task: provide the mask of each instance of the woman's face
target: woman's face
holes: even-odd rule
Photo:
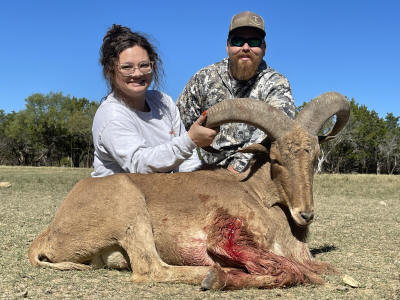
[[[147,51],[143,48],[139,46],[133,46],[122,51],[119,56],[119,60],[117,64],[115,76],[115,84],[118,92],[129,99],[143,98],[144,100],[146,90],[148,89],[152,81],[152,66]]]

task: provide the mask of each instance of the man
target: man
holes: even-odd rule
[[[217,103],[225,99],[240,98],[252,98],[264,101],[285,112],[289,117],[294,118],[295,110],[290,87],[287,79],[269,67],[263,59],[266,50],[264,20],[258,15],[247,10],[232,17],[226,47],[228,58],[200,70],[188,82],[178,99],[177,104],[185,127],[189,128],[202,112]],[[265,134],[260,130],[250,125],[239,123],[229,123],[221,126],[220,131],[214,140],[211,146],[216,149],[222,151],[221,153],[210,153],[201,149],[201,159],[208,164],[215,164],[226,167],[234,173],[243,172],[248,166],[253,154],[235,153],[236,150],[254,143],[259,143],[265,138]]]

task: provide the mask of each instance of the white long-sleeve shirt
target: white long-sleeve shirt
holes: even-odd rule
[[[148,173],[176,171],[181,172],[188,172],[198,169],[201,165],[196,149],[196,145],[189,137],[181,120],[179,112],[175,104],[169,96],[158,91],[150,90],[146,92],[146,102],[150,108],[150,112],[144,112],[133,109],[126,105],[123,101],[117,99],[112,92],[99,107],[94,117],[92,129],[94,145],[94,170],[90,176],[94,177],[102,177],[117,173]]]

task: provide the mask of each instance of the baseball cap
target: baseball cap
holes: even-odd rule
[[[266,33],[265,32],[264,21],[262,17],[254,13],[249,11],[245,11],[235,15],[232,18],[229,29],[229,33],[234,30],[241,27],[252,27],[257,29],[261,31],[265,37]]]

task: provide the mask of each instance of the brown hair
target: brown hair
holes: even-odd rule
[[[120,53],[126,49],[135,46],[139,46],[146,50],[151,61],[154,61],[153,74],[153,83],[156,89],[160,87],[161,80],[161,76],[163,73],[162,66],[162,62],[156,51],[155,47],[143,35],[136,32],[132,32],[130,28],[121,25],[113,24],[111,28],[107,32],[103,39],[103,43],[100,49],[100,62],[103,67],[103,75],[111,89],[111,92],[115,90],[114,80],[116,68],[116,64],[119,59]]]

